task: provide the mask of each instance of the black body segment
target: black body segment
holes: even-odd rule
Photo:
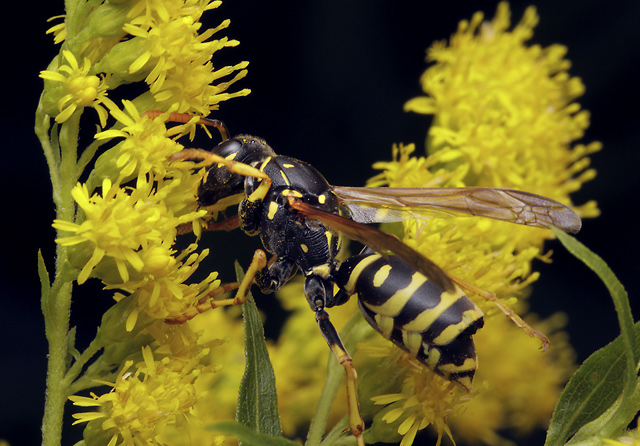
[[[327,308],[344,303],[356,292],[361,310],[366,320],[384,336],[444,377],[470,390],[476,366],[476,356],[472,336],[483,324],[482,313],[435,265],[425,269],[431,273],[431,280],[397,256],[382,256],[370,250],[346,260],[339,268],[335,258],[341,246],[341,236],[336,230],[290,205],[291,199],[310,205],[316,210],[340,217],[349,216],[348,208],[334,192],[333,188],[314,167],[297,159],[276,154],[263,140],[244,134],[219,144],[212,152],[227,159],[248,164],[263,173],[264,177],[242,175],[228,171],[224,165],[212,164],[199,190],[200,203],[210,205],[236,195],[243,197],[239,207],[240,227],[249,235],[259,235],[265,249],[278,258],[270,266],[257,273],[255,280],[263,292],[272,292],[279,289],[299,268],[305,276],[305,297],[318,318]],[[444,291],[441,285],[437,285],[438,275],[447,279],[438,281],[447,285],[451,291]],[[334,296],[333,283],[341,290]],[[422,257],[411,250],[411,258]],[[326,337],[328,330],[321,325],[321,330]]]
[[[224,165],[214,164],[208,167],[205,177],[199,186],[197,194],[199,204],[203,206],[212,205],[225,198],[244,193],[245,176],[230,172]],[[240,135],[219,144],[211,152],[227,159],[250,165],[269,156],[275,156],[273,149],[262,139],[246,135]]]
[[[305,275],[313,274],[315,269],[325,270],[333,267],[335,257],[340,247],[340,239],[337,233],[314,220],[301,218],[288,205],[287,197],[291,196],[332,213],[338,213],[340,203],[333,193],[331,187],[320,173],[308,164],[290,157],[276,155],[270,156],[255,164],[258,169],[268,175],[271,180],[271,186],[264,196],[252,201],[252,197],[260,187],[261,180],[252,178],[245,182],[245,197],[240,207],[241,219],[246,226],[256,227],[266,250],[277,256],[292,259]],[[258,208],[250,214],[245,210],[250,206]]]
[[[444,291],[420,273],[395,256],[383,257],[379,254],[363,254],[349,258],[342,263],[336,276],[337,285],[348,295],[357,293],[361,311],[370,325],[382,335],[444,377],[470,390],[477,363],[475,348],[472,336],[483,324],[483,315],[480,309],[457,288],[452,292]]]

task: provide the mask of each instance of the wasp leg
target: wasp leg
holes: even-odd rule
[[[294,276],[297,271],[297,265],[290,259],[284,258],[280,258],[270,263],[269,267],[264,269],[256,274],[255,282],[263,293],[271,293],[278,290],[288,281]]]
[[[184,160],[199,160],[209,164],[220,164],[225,166],[231,173],[235,173],[244,176],[256,178],[270,181],[268,176],[263,172],[253,167],[243,163],[227,159],[221,156],[203,149],[184,149],[179,152],[173,154],[170,158],[171,161]]]
[[[213,222],[208,222],[206,227],[203,228],[203,230],[208,231],[216,231],[223,230],[228,232],[240,227],[240,220],[239,215],[235,215],[220,222],[215,223]]]
[[[253,192],[244,198],[239,205],[239,212],[241,224],[240,226],[243,231],[250,236],[254,236],[260,233],[263,219],[262,215],[263,209],[263,203],[271,187],[272,183],[271,179],[265,175],[265,178],[259,178],[259,183]]]
[[[538,338],[542,343],[541,349],[545,351],[550,343],[549,339],[542,333],[534,329],[529,325],[508,306],[498,299],[494,293],[478,288],[461,279],[451,277],[451,280],[460,287],[466,290],[476,294],[491,302],[495,305],[520,328],[530,335],[530,336]]]
[[[331,322],[328,313],[323,309],[316,310],[316,320],[322,334],[330,348],[340,363],[345,369],[347,381],[347,397],[349,412],[349,422],[350,430],[356,438],[358,446],[365,446],[362,434],[364,430],[364,422],[360,414],[358,400],[356,384],[357,374],[355,369],[352,364],[352,359],[346,350],[335,328]]]
[[[221,121],[214,119],[200,117],[196,124],[199,124],[216,128],[220,134],[223,142],[229,140],[229,131],[225,124]],[[195,116],[190,114],[173,112],[168,114],[166,121],[182,123],[188,123]],[[159,110],[149,110],[151,111],[144,112],[142,116],[154,119],[168,112]]]
[[[181,324],[208,310],[224,306],[243,304],[247,298],[247,293],[258,272],[265,268],[267,261],[266,255],[263,250],[258,249],[255,253],[252,261],[242,281],[238,284],[238,282],[222,285],[207,296],[191,309],[178,317],[166,319],[165,322],[169,324]],[[216,300],[212,299],[221,293],[235,289],[236,287],[238,290],[234,298]]]
[[[219,222],[208,222],[206,226],[201,229],[207,231],[219,231],[221,230],[229,232],[240,227],[240,220],[238,215],[236,215]],[[193,231],[192,227],[192,223],[185,223],[177,226],[177,234],[181,235],[189,233]]]

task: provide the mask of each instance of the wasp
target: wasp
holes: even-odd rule
[[[578,232],[582,221],[570,208],[552,199],[526,192],[503,188],[368,188],[333,186],[312,166],[295,158],[279,155],[261,138],[243,134],[230,138],[227,128],[221,121],[201,118],[199,123],[217,128],[223,141],[212,150],[184,149],[172,158],[208,162],[208,168],[196,194],[200,206],[208,208],[238,205],[238,214],[221,223],[209,223],[209,230],[239,228],[250,236],[259,236],[266,251],[274,256],[268,263],[264,250],[258,250],[234,299],[204,301],[189,312],[168,322],[181,323],[210,308],[241,303],[246,299],[246,291],[254,282],[265,294],[277,291],[299,270],[304,274],[304,294],[326,342],[346,371],[350,422],[350,428],[360,445],[365,445],[362,436],[364,423],[359,413],[356,389],[356,373],[350,358],[325,309],[346,303],[355,293],[364,318],[375,330],[440,375],[470,391],[477,364],[473,335],[483,326],[483,313],[462,291],[461,286],[493,301],[520,326],[547,345],[546,337],[531,328],[492,295],[450,276],[437,265],[393,236],[367,225],[371,223],[399,221],[414,218],[427,210],[487,217],[535,227],[558,227],[568,232]],[[361,242],[366,247],[362,252],[341,262],[335,260],[345,237]],[[171,114],[169,120],[185,122],[192,116]],[[147,112],[147,116],[156,117],[162,112]]]

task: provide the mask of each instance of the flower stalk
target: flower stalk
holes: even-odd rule
[[[218,6],[220,2],[188,0],[145,6],[139,2],[67,1],[64,22],[53,26],[50,31],[63,48],[41,74],[45,86],[36,112],[35,131],[41,143],[50,173],[56,215],[57,247],[51,276],[41,255],[38,262],[42,293],[42,309],[49,348],[43,431],[43,445],[60,445],[62,438],[62,425],[65,403],[70,397],[82,406],[97,406],[99,411],[75,415],[80,421],[104,420],[85,429],[85,442],[156,442],[162,430],[153,424],[157,413],[165,413],[170,424],[181,426],[199,397],[188,389],[199,375],[214,372],[200,361],[207,350],[187,327],[172,329],[161,321],[183,311],[221,284],[213,272],[200,283],[186,283],[208,251],[195,254],[195,244],[178,254],[172,249],[178,224],[195,224],[205,213],[197,210],[194,191],[201,177],[192,174],[189,162],[169,164],[168,156],[182,149],[173,139],[193,130],[180,125],[169,135],[164,122],[145,119],[131,102],[125,102],[124,114],[110,97],[115,87],[132,81],[128,66],[116,63],[127,54],[113,50],[126,42],[144,43],[128,33],[133,25],[143,33],[155,32],[178,17],[194,25],[183,29],[185,42],[179,63],[200,77],[182,77],[186,72],[167,72],[173,65],[170,53],[151,55],[135,69],[154,84],[152,94],[142,93],[134,102],[153,109],[170,108],[183,112],[207,114],[223,100],[248,94],[247,89],[229,93],[225,90],[246,74],[246,63],[215,69],[210,60],[215,51],[238,43],[227,39],[207,41],[216,31],[199,32],[198,21],[202,13]],[[113,296],[119,303],[107,311],[93,341],[80,353],[75,348],[75,331],[69,325],[74,282],[81,284],[90,278],[99,278],[108,288],[121,290]],[[117,125],[85,147],[79,148],[80,119],[88,108],[96,110],[100,128],[115,120]],[[118,397],[133,403],[145,386],[151,392],[160,390],[157,410],[147,412],[141,407],[128,405],[126,410],[139,410],[137,417],[122,416]],[[104,146],[110,147],[101,154],[102,159],[118,160],[101,169],[91,189],[77,182],[83,177],[95,178],[94,168],[104,166],[93,159]],[[86,399],[72,393],[111,382],[114,392]],[[117,138],[132,139],[149,126],[146,141],[115,145]],[[160,147],[170,148],[152,163],[140,163]],[[131,128],[130,134],[119,132],[123,118]],[[167,92],[166,87],[180,82],[184,88]],[[125,154],[121,147],[139,149]],[[210,80],[220,80],[220,85],[209,85]],[[181,98],[181,90],[193,96]],[[229,25],[225,20],[218,31]],[[128,163],[117,164],[126,156]],[[135,372],[124,373],[134,366]]]
[[[60,444],[62,432],[62,420],[64,405],[68,396],[68,383],[65,379],[69,354],[69,323],[72,289],[71,276],[68,266],[66,247],[57,244],[55,274],[52,284],[43,282],[42,287],[48,290],[43,294],[42,307],[45,324],[45,332],[49,347],[44,415],[43,420],[43,445],[47,446]],[[43,115],[39,106],[36,118],[36,133],[42,144],[50,170],[54,201],[56,208],[56,217],[61,220],[73,221],[75,214],[75,205],[70,192],[75,182],[75,161],[77,134],[71,127],[75,124],[77,129],[79,115],[71,119],[68,124],[62,126],[59,137],[56,133],[49,137],[49,118]],[[46,271],[46,267],[42,261],[41,270]],[[45,278],[48,282],[48,273]]]

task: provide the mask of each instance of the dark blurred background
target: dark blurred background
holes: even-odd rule
[[[225,120],[233,133],[247,132],[265,137],[279,153],[300,157],[317,167],[334,184],[361,186],[373,173],[372,162],[389,159],[393,142],[414,142],[421,147],[430,121],[424,116],[402,112],[405,101],[422,93],[417,79],[425,69],[425,49],[434,41],[450,37],[459,22],[481,9],[492,18],[497,1],[399,2],[375,0],[345,1],[266,2],[226,0],[223,6],[206,16],[212,26],[229,17],[232,23],[225,35],[241,41],[240,47],[225,49],[216,66],[250,60],[249,75],[233,88],[251,87],[251,96],[224,103],[215,117]],[[46,18],[63,13],[63,1],[9,3],[4,18],[17,21],[19,29],[4,26],[3,48],[4,110],[1,124],[5,145],[0,188],[5,205],[5,235],[0,282],[0,437],[14,446],[39,444],[47,353],[39,302],[39,284],[36,271],[36,253],[41,248],[50,266],[54,251],[51,221],[54,215],[47,167],[33,129],[34,112],[42,86],[38,74],[58,51],[46,34]],[[628,1],[619,2],[546,0],[535,3],[541,19],[532,42],[546,46],[557,42],[568,46],[573,75],[582,78],[588,90],[579,102],[592,113],[592,123],[584,141],[602,140],[605,149],[591,157],[598,176],[573,197],[577,204],[596,199],[603,213],[599,219],[586,221],[578,239],[604,258],[628,290],[634,312],[638,314],[637,296],[640,291],[637,222],[639,139],[640,3]],[[615,338],[619,332],[615,313],[606,289],[596,277],[555,242],[547,246],[555,252],[552,266],[538,262],[535,266],[543,275],[534,287],[534,310],[543,316],[562,310],[570,315],[568,330],[581,362],[596,349]],[[88,284],[89,296],[74,301],[72,323],[78,326],[81,346],[93,335],[101,312],[111,303],[107,294],[98,294],[99,286]],[[237,233],[228,246],[245,265],[258,241],[237,247],[248,238]],[[517,22],[530,2],[511,1],[513,20]],[[81,429],[65,426],[64,443],[72,445]]]

